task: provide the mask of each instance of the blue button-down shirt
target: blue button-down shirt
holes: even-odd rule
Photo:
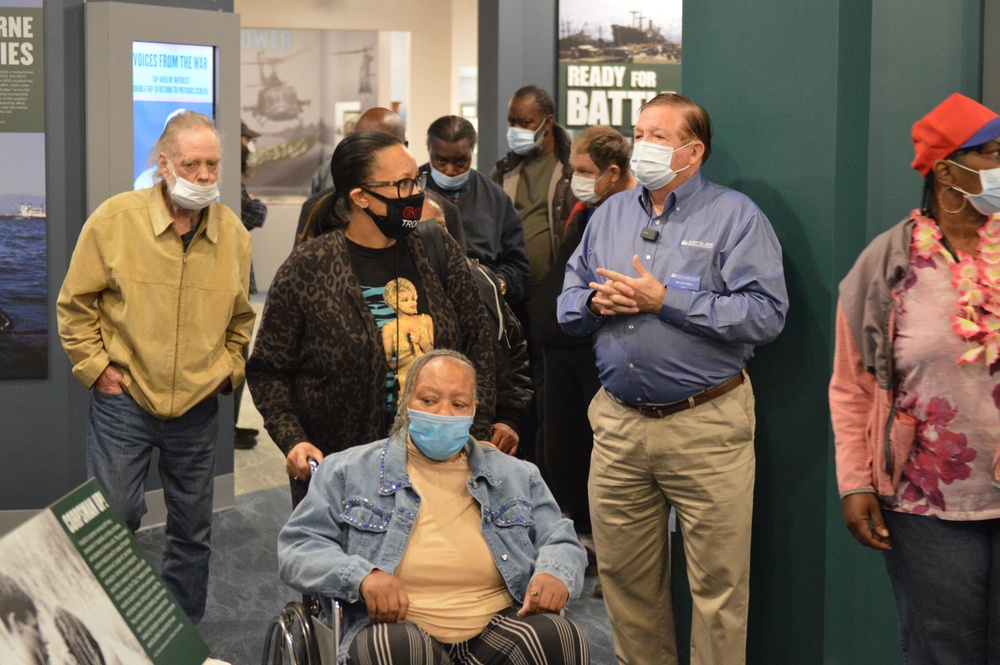
[[[782,330],[787,306],[780,245],[765,215],[743,194],[706,181],[700,171],[668,196],[662,214],[654,215],[645,187],[612,196],[596,211],[566,268],[563,291],[558,300],[558,321],[569,335],[592,335],[602,385],[616,397],[630,404],[675,402],[720,383],[738,373],[753,355],[754,346],[772,341]],[[593,292],[588,283],[606,281],[594,272],[600,267],[634,276],[633,255],[668,289],[660,312],[601,317],[592,313],[586,303]],[[646,227],[659,233],[655,241],[645,240],[639,235]]]

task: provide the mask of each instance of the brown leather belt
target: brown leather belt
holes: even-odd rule
[[[745,375],[742,371],[721,384],[679,401],[665,404],[649,404],[637,405],[624,402],[609,392],[605,391],[613,400],[622,405],[635,410],[646,417],[657,418],[661,419],[672,414],[688,409],[713,400],[731,391],[743,383]]]

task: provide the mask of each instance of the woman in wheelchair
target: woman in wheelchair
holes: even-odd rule
[[[300,591],[319,596],[326,614],[335,598],[345,605],[339,662],[356,665],[410,663],[415,665],[504,664],[508,663],[585,665],[590,662],[586,640],[577,625],[559,614],[569,599],[580,594],[587,558],[570,521],[564,517],[536,467],[475,441],[468,435],[476,407],[476,372],[464,355],[437,349],[412,364],[390,438],[329,456],[317,469],[307,495],[278,535],[280,578]]]

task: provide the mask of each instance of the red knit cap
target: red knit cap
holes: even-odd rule
[[[959,93],[954,93],[912,126],[912,135],[915,151],[915,158],[911,166],[925,177],[935,162],[946,157],[959,149],[983,144],[1000,137],[1000,116],[981,104]]]

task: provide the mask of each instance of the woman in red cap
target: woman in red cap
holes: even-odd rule
[[[1000,444],[1000,214],[1000,116],[961,94],[953,94],[913,126],[914,168],[925,177],[922,206],[869,244],[839,287],[833,376],[828,391],[835,438],[837,477],[846,526],[861,544],[883,552],[899,610],[902,643],[907,665],[939,663],[987,664],[1000,662],[1000,478],[997,467]]]

